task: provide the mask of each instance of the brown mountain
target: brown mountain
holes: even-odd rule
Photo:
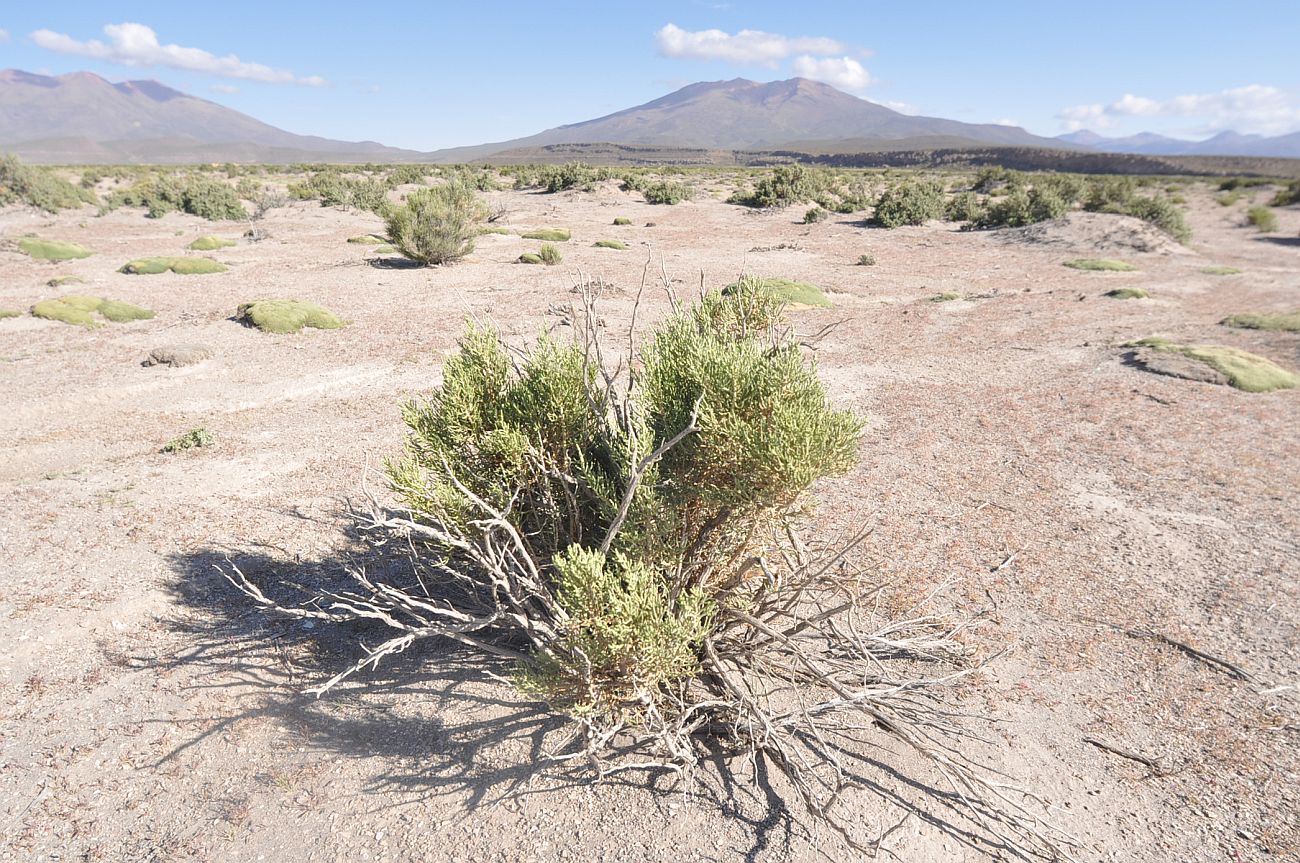
[[[889,149],[891,141],[938,139],[972,145],[1062,147],[1062,141],[1035,136],[1018,127],[990,124],[970,124],[945,119],[907,115],[843,92],[825,84],[800,78],[764,83],[739,78],[727,81],[696,83],[644,104],[589,121],[557,127],[528,137],[503,142],[439,151],[433,154],[439,161],[466,161],[489,158],[498,153],[562,144],[599,142],[630,145],[685,147],[712,149],[776,149],[795,142],[816,141],[823,149],[839,140],[853,139],[858,147],[868,138],[872,149]]]
[[[51,77],[11,69],[0,71],[0,150],[13,152],[30,161],[52,163],[204,162],[233,160],[269,162],[314,161],[410,161],[424,154],[387,147],[374,142],[347,142],[289,133],[218,104],[177,91],[152,80],[113,83],[86,71]]]

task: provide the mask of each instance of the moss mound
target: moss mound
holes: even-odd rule
[[[350,238],[346,241],[350,244],[369,245],[379,245],[386,244],[387,240],[384,238],[372,234],[370,235],[361,235]]]
[[[777,278],[765,278],[758,280],[757,287],[759,291],[784,303],[788,309],[795,311],[814,308],[829,308],[832,304],[819,287],[810,283]],[[736,292],[741,283],[737,282],[727,286],[722,292],[725,297]]]
[[[323,307],[310,303],[291,299],[287,300],[269,299],[241,304],[238,308],[237,317],[250,325],[266,332],[281,334],[296,333],[306,327],[320,329],[337,329],[344,326],[345,322]]]
[[[524,253],[518,258],[517,262],[523,264],[542,264],[543,262],[541,256],[535,253]]]
[[[1149,297],[1148,291],[1134,286],[1112,290],[1106,293],[1105,296],[1116,299],[1140,299]]]
[[[1203,274],[1221,276],[1233,275],[1241,273],[1241,270],[1233,267],[1223,266],[1213,266],[1204,268],[1199,271]]]
[[[237,241],[212,235],[206,235],[198,238],[191,242],[187,247],[192,250],[199,251],[215,251],[223,248],[232,247],[237,245]]]
[[[485,235],[489,234],[498,235],[509,235],[509,231],[505,228],[497,226],[486,226],[479,229],[479,235]]]
[[[201,448],[215,445],[215,437],[205,428],[200,427],[189,431],[174,438],[161,448],[162,453],[174,453],[196,448]]]
[[[20,250],[32,258],[54,262],[85,258],[93,254],[91,250],[76,244],[55,241],[43,240],[33,237],[23,237],[18,240],[17,244]]]
[[[23,314],[20,310],[5,308],[0,308],[0,319],[19,317]]]
[[[180,275],[226,273],[227,267],[212,259],[203,257],[164,257],[140,258],[129,262],[121,267],[119,272],[130,274],[159,274],[170,271]]]
[[[1090,271],[1130,272],[1137,271],[1136,267],[1126,262],[1110,259],[1076,259],[1064,262],[1064,266],[1075,269]]]
[[[1221,323],[1231,327],[1271,331],[1300,332],[1300,310],[1289,312],[1245,313],[1234,315],[1224,319]]]
[[[935,303],[954,301],[961,299],[961,295],[955,292],[943,292],[930,297],[930,301]]]
[[[84,283],[85,279],[79,276],[73,275],[65,275],[49,279],[45,284],[49,287],[59,287],[70,284],[77,284]]]
[[[542,229],[522,234],[523,239],[531,239],[552,242],[564,242],[571,239],[571,232],[567,229]]]
[[[119,300],[106,300],[96,297],[80,295],[70,295],[59,298],[37,302],[31,309],[32,316],[79,326],[94,327],[99,325],[96,314],[109,321],[117,323],[154,318],[155,312]]]
[[[614,240],[598,240],[593,245],[594,247],[621,250],[625,250],[628,248],[626,244],[620,241]]]
[[[631,219],[626,217],[616,217],[613,221],[612,225],[619,226],[630,226],[632,223]]]
[[[1212,345],[1179,345],[1159,337],[1148,337],[1132,343],[1128,346],[1148,348],[1156,351],[1178,354],[1206,365],[1225,377],[1230,385],[1242,391],[1260,393],[1300,386],[1300,377],[1278,366],[1267,359],[1232,347]]]

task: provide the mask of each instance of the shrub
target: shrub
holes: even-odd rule
[[[386,177],[386,183],[391,189],[401,185],[414,184],[423,184],[430,171],[426,166],[408,164],[394,166],[390,169]]]
[[[632,219],[625,217],[616,217],[613,221],[613,225],[618,226],[628,226],[632,224]]]
[[[388,203],[387,196],[388,184],[370,177],[361,178],[345,176],[334,168],[313,172],[305,179],[288,185],[288,196],[300,200],[320,200],[322,206],[349,206],[382,214]]]
[[[208,447],[215,444],[215,438],[209,431],[200,427],[186,432],[174,438],[161,448],[162,453],[174,453],[196,448]]]
[[[808,210],[805,214],[803,220],[804,224],[811,224],[823,221],[830,217],[830,211],[819,205]]]
[[[1255,227],[1262,233],[1274,232],[1279,228],[1276,216],[1268,207],[1256,206],[1248,209],[1246,216],[1247,223]]]
[[[863,254],[858,257],[855,265],[862,266],[874,266],[877,262],[875,256],[870,254]]]
[[[556,265],[562,262],[562,257],[558,247],[549,243],[544,243],[540,248],[537,254],[542,263],[548,265]]]
[[[127,274],[160,274],[170,271],[180,275],[211,274],[226,272],[226,267],[215,260],[205,257],[163,256],[137,259],[124,264],[118,271]]]
[[[1223,276],[1239,274],[1241,270],[1233,267],[1225,266],[1211,266],[1200,269],[1200,272],[1208,275]]]
[[[928,298],[930,302],[938,303],[954,301],[961,299],[961,294],[954,292],[942,292]]]
[[[19,317],[23,314],[20,310],[0,307],[0,319],[5,319]]]
[[[1270,206],[1279,207],[1300,203],[1300,179],[1296,179],[1291,181],[1286,187],[1278,191],[1270,202]]]
[[[966,192],[956,195],[947,201],[944,210],[944,218],[949,221],[966,222],[977,221],[982,215],[985,209],[981,206],[978,196],[973,192]]]
[[[517,260],[517,262],[522,264],[539,265],[543,263],[543,262],[539,254],[533,253],[522,253]]]
[[[236,317],[249,325],[266,332],[281,334],[298,333],[304,328],[327,329],[339,329],[346,323],[328,310],[316,304],[295,300],[266,299],[242,304],[237,309]]]
[[[598,240],[593,245],[594,247],[621,250],[625,250],[628,248],[626,244],[617,240]]]
[[[18,239],[17,244],[22,252],[33,258],[53,262],[85,258],[90,256],[94,253],[85,247],[75,244],[56,241],[42,240],[35,237],[23,237]]]
[[[1027,190],[1022,187],[1014,187],[1007,195],[989,203],[973,224],[981,228],[1018,227],[1063,217],[1069,210],[1070,204],[1050,186],[1042,188],[1037,187]]]
[[[1074,269],[1093,271],[1104,271],[1129,272],[1138,270],[1135,266],[1126,262],[1110,259],[1075,259],[1064,262],[1064,266]]]
[[[726,296],[759,296],[770,299],[791,310],[831,307],[832,303],[818,286],[811,283],[778,278],[763,278],[747,276],[723,289],[722,294]]]
[[[249,218],[240,197],[234,188],[220,181],[197,175],[180,177],[169,173],[144,180],[123,191],[115,193],[110,197],[107,207],[111,209],[121,206],[141,206],[147,209],[146,216],[158,218],[172,212],[179,211],[210,220],[241,220]]]
[[[944,207],[944,194],[942,185],[932,181],[905,181],[886,190],[877,202],[872,219],[873,224],[890,229],[905,225],[920,225],[929,220],[941,218]]]
[[[1125,213],[1128,203],[1136,196],[1136,186],[1131,177],[1109,177],[1093,180],[1089,185],[1083,206],[1085,210],[1095,212]]]
[[[99,202],[90,187],[78,187],[44,168],[26,165],[14,155],[0,155],[0,206],[21,203],[50,213]]]
[[[682,183],[672,182],[660,182],[644,187],[641,191],[647,203],[656,204],[672,205],[689,200],[694,196],[692,188]]]
[[[1137,197],[1129,202],[1123,213],[1150,223],[1180,243],[1187,243],[1191,237],[1191,230],[1186,224],[1182,210],[1169,201],[1155,198]]]
[[[561,229],[549,228],[547,229],[540,229],[522,234],[523,239],[529,239],[540,240],[550,242],[563,242],[568,241],[571,237],[569,229]]]
[[[445,264],[459,260],[472,252],[481,223],[487,216],[487,207],[470,186],[460,183],[450,183],[414,191],[408,197],[404,204],[390,208],[385,218],[388,241],[407,258],[425,265]]]
[[[729,201],[761,208],[785,207],[803,201],[814,200],[825,184],[825,176],[822,172],[797,163],[775,167],[771,173],[761,178],[756,184],[753,192],[749,194],[736,193]]]
[[[1135,299],[1148,298],[1149,294],[1146,290],[1138,287],[1127,287],[1123,288],[1118,288],[1107,292],[1105,296],[1116,299]]]

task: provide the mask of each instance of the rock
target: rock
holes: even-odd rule
[[[211,357],[212,353],[210,349],[201,345],[189,344],[158,347],[152,350],[147,359],[142,362],[143,366],[164,365],[175,367],[182,367],[197,364]]]

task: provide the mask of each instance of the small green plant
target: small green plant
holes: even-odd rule
[[[1280,367],[1263,357],[1231,347],[1212,345],[1186,345],[1176,344],[1160,337],[1149,337],[1128,344],[1129,347],[1142,347],[1164,352],[1176,353],[1205,364],[1225,377],[1231,386],[1247,392],[1260,393],[1300,387],[1300,377]]]
[[[984,210],[977,195],[973,192],[967,191],[956,195],[946,202],[944,210],[944,219],[949,221],[964,222],[973,222],[980,218]]]
[[[1294,179],[1284,188],[1278,191],[1270,202],[1270,206],[1281,207],[1300,203],[1300,179]]]
[[[386,220],[387,240],[407,258],[428,266],[456,262],[471,253],[482,222],[488,217],[487,208],[473,187],[461,182],[450,182],[442,185],[421,189],[411,193],[403,205],[388,208]]]
[[[861,266],[873,266],[878,262],[873,254],[861,254],[856,261],[856,265]]]
[[[598,240],[592,245],[595,247],[619,250],[627,250],[627,245],[621,241],[615,240]]]
[[[940,218],[943,214],[944,204],[944,192],[941,183],[930,181],[907,180],[891,187],[883,192],[875,207],[871,223],[880,227],[891,229],[906,225],[920,225],[927,221]]]
[[[25,254],[33,258],[53,262],[60,262],[68,260],[85,258],[93,255],[92,251],[77,244],[39,239],[35,237],[20,237],[17,242],[18,248]]]
[[[64,275],[51,278],[45,283],[49,287],[60,287],[71,284],[80,284],[86,281],[83,277],[75,275]]]
[[[961,298],[961,294],[954,292],[942,292],[930,297],[928,301],[938,303],[960,300]]]
[[[0,319],[13,318],[22,316],[23,312],[21,310],[6,308],[0,308]]]
[[[618,226],[629,226],[632,224],[632,220],[629,218],[619,216],[621,217],[616,217],[613,221],[613,225]]]
[[[32,306],[31,313],[35,317],[91,328],[100,325],[95,315],[114,323],[151,319],[156,315],[153,311],[118,300],[106,300],[98,297],[79,295],[69,295],[59,298],[41,301]]]
[[[1129,272],[1136,271],[1137,267],[1126,262],[1110,259],[1075,259],[1064,262],[1064,266],[1074,269],[1089,271],[1122,272]]]
[[[376,235],[369,234],[351,237],[347,239],[347,243],[359,245],[381,245],[387,242],[384,238]]]
[[[1277,231],[1278,225],[1276,216],[1268,207],[1256,206],[1248,209],[1246,216],[1247,223],[1255,227],[1262,233],[1269,233]]]
[[[161,274],[169,271],[179,275],[212,274],[226,272],[227,268],[222,264],[210,258],[202,257],[170,256],[160,256],[133,260],[123,265],[118,271],[127,274]]]
[[[1229,207],[1235,204],[1244,197],[1243,193],[1236,191],[1220,194],[1215,199],[1216,203],[1223,207]]]
[[[304,328],[327,329],[339,329],[346,323],[328,310],[316,304],[292,299],[267,299],[242,304],[238,307],[236,317],[244,322],[265,332],[280,334],[298,333]]]
[[[571,234],[568,229],[552,228],[536,230],[522,234],[522,238],[552,242],[565,242],[571,240]]]
[[[211,235],[208,235],[197,238],[186,247],[192,250],[199,251],[215,251],[224,248],[233,247],[237,245],[236,240]]]
[[[540,248],[537,254],[541,262],[546,265],[558,265],[562,260],[562,256],[559,250],[555,245],[548,243],[544,243]]]
[[[1200,272],[1208,275],[1223,276],[1239,274],[1242,270],[1228,266],[1211,266],[1200,269]]]
[[[161,448],[161,453],[175,453],[197,448],[209,447],[215,444],[215,438],[209,431],[201,427],[186,432],[174,438]]]
[[[751,294],[769,298],[783,305],[790,310],[795,311],[816,308],[827,308],[832,306],[831,301],[819,287],[811,283],[779,278],[763,278],[752,276],[747,276],[723,289],[722,294],[728,297],[735,295],[745,296]]]
[[[804,224],[812,224],[824,221],[829,218],[831,214],[829,210],[819,205],[808,210],[805,214],[803,220]]]
[[[647,203],[661,205],[673,205],[689,200],[693,197],[693,191],[691,187],[681,183],[673,182],[660,182],[644,187],[641,191]]]
[[[1118,288],[1107,292],[1105,296],[1116,299],[1141,299],[1148,298],[1149,294],[1145,289],[1137,287],[1127,287],[1123,288]]]
[[[543,263],[542,258],[536,253],[527,252],[520,255],[516,262],[523,264],[538,265]]]
[[[1289,312],[1243,313],[1226,317],[1221,323],[1229,327],[1269,331],[1300,332],[1300,310]]]

